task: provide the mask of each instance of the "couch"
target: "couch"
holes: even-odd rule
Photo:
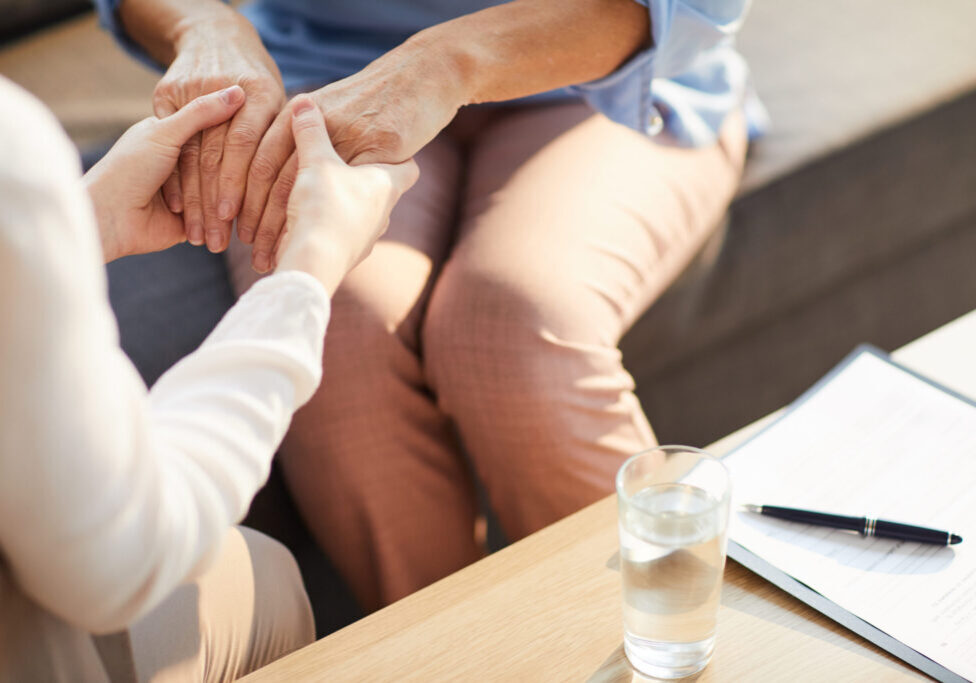
[[[937,5],[901,0],[822,1],[756,0],[740,41],[773,122],[770,132],[752,147],[742,185],[720,230],[680,279],[635,325],[622,342],[625,362],[635,378],[639,395],[661,441],[704,445],[790,401],[855,345],[867,341],[889,350],[976,307],[976,72],[976,4],[968,0],[944,0]],[[157,76],[126,57],[88,14],[0,46],[0,72],[27,87],[52,107],[89,163],[132,121],[149,114],[149,97]],[[128,258],[109,265],[110,295],[119,320],[122,343],[149,385],[170,365],[198,345],[233,300],[222,258],[187,245],[159,254]],[[253,505],[248,522],[282,539],[297,554],[315,609],[320,635],[354,619],[359,613],[297,517],[277,473]]]

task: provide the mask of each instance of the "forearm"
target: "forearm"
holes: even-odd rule
[[[162,601],[176,587],[207,567],[229,526],[239,521],[267,476],[274,453],[287,428],[292,412],[307,400],[318,383],[328,301],[302,282],[259,282],[228,314],[203,346],[176,365],[155,384],[149,397],[134,368],[112,339],[114,329],[107,301],[93,300],[91,283],[78,283],[63,274],[58,283],[73,285],[37,306],[31,318],[18,323],[17,352],[1,368],[21,387],[31,385],[31,392],[8,403],[15,408],[5,415],[4,453],[31,453],[30,464],[12,467],[12,458],[0,458],[0,542],[25,592],[51,612],[87,630],[102,633],[123,629]],[[39,340],[72,340],[39,363],[36,350],[51,346]],[[14,393],[0,390],[4,406]]]
[[[160,63],[166,65],[171,63],[185,42],[199,35],[213,35],[212,30],[218,26],[222,31],[253,31],[249,24],[234,10],[219,0],[122,0],[118,11],[119,17],[129,36],[146,50],[148,54]]]
[[[431,27],[417,34],[404,45],[405,49],[417,48],[428,51],[451,66],[461,83],[466,104],[507,100],[593,80],[609,74],[650,41],[648,10],[633,0],[575,0],[556,3],[549,0],[516,0]]]

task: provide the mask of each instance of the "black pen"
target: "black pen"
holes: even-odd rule
[[[853,531],[857,532],[867,537],[877,537],[914,542],[944,545],[954,545],[962,542],[962,537],[948,532],[866,517],[845,516],[806,510],[766,505],[744,504],[742,508],[750,512],[794,522]]]

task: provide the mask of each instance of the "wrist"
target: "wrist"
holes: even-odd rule
[[[209,4],[192,14],[186,14],[176,21],[171,30],[169,36],[175,54],[199,46],[208,46],[211,50],[218,35],[221,42],[241,38],[259,40],[255,29],[240,13],[220,2]]]
[[[105,204],[101,201],[96,177],[97,169],[93,169],[83,176],[83,184],[91,202],[92,207],[103,255],[103,259],[106,264],[124,255],[124,251],[121,245],[113,216],[103,210]]]
[[[476,47],[469,42],[450,37],[450,22],[425,29],[410,37],[390,54],[401,53],[409,62],[417,65],[418,76],[438,84],[452,105],[457,108],[478,102],[478,89],[479,61]]]
[[[199,27],[211,27],[221,21],[228,22],[228,15],[238,14],[218,0],[122,0],[117,11],[122,26],[127,34],[147,51],[152,58],[164,66],[170,64],[179,52],[181,42],[186,36],[196,33]]]
[[[320,281],[331,298],[334,294],[340,283],[352,266],[348,254],[336,245],[320,235],[314,235],[291,239],[285,249],[280,255],[275,273],[292,270],[304,272],[311,275]]]
[[[125,247],[121,244],[114,216],[110,213],[104,211],[100,208],[102,204],[98,199],[97,189],[90,183],[86,181],[85,185],[93,206],[95,219],[103,256],[103,262],[108,263],[127,254]]]

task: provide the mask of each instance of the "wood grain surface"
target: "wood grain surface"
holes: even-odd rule
[[[600,683],[647,680],[630,669],[622,650],[621,587],[618,565],[615,499],[611,496],[453,575],[247,677],[246,681],[448,680],[581,681]],[[725,571],[716,649],[713,661],[694,681],[889,681],[925,679],[923,675],[730,560]],[[955,371],[976,343],[976,316],[974,312],[895,353],[896,358],[970,395],[976,395],[976,371]],[[712,445],[710,450],[721,455],[775,416],[770,416]]]

